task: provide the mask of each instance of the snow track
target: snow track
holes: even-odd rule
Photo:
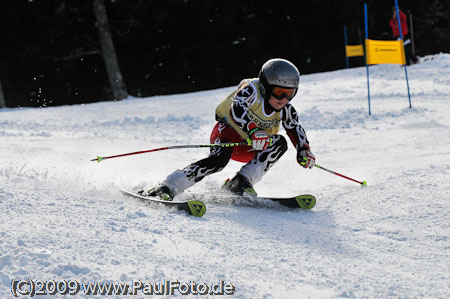
[[[317,206],[310,211],[231,206],[205,199],[208,208],[204,217],[196,218],[166,207],[156,207],[122,196],[118,188],[139,188],[151,186],[175,170],[207,155],[208,149],[172,150],[104,161],[99,164],[88,161],[98,155],[111,155],[172,145],[208,143],[216,106],[233,88],[170,96],[38,109],[0,109],[0,298],[11,298],[11,279],[74,280],[81,282],[130,282],[136,280],[157,283],[166,279],[212,283],[222,280],[235,285],[237,298],[365,298],[406,297],[447,298],[450,288],[450,54],[439,54],[434,59],[408,67],[413,108],[409,109],[403,69],[387,65],[371,67],[372,116],[367,115],[367,94],[364,67],[303,76],[300,89],[293,103],[297,109],[319,164],[359,180],[368,180],[367,188],[317,169],[305,170],[296,164],[293,146],[255,188],[261,196],[315,194]],[[208,177],[180,196],[213,190],[240,168],[242,164],[231,162],[223,172]],[[78,297],[86,297],[80,290]]]

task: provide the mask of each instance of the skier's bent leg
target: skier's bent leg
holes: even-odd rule
[[[257,153],[257,154],[251,161],[244,165],[232,180],[228,184],[230,190],[235,193],[242,194],[246,192],[250,195],[257,195],[253,188],[253,185],[260,181],[264,175],[281,157],[287,150],[288,146],[285,138],[280,135],[274,135],[272,138],[272,145],[266,149]]]
[[[231,157],[233,149],[232,148],[216,147],[211,149],[210,155],[206,158],[193,163],[181,170],[177,170],[168,176],[164,181],[160,183],[159,188],[163,187],[172,194],[169,194],[172,198],[201,180],[208,175],[221,171],[228,163]]]

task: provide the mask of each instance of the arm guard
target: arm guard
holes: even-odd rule
[[[248,115],[248,109],[252,106],[255,101],[257,97],[257,93],[254,85],[250,83],[243,83],[238,89],[233,99],[233,102],[230,108],[230,113],[235,124],[241,129],[245,132],[248,133],[257,126],[251,121]]]
[[[284,108],[283,106],[282,115],[282,123],[291,141],[297,150],[298,151],[304,148],[305,144],[309,146],[309,142],[306,135],[304,128],[300,124],[298,118],[298,113],[292,105],[288,103]]]

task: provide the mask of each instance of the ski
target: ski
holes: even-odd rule
[[[206,205],[202,201],[198,200],[173,201],[166,201],[161,199],[157,197],[144,196],[133,192],[121,189],[120,191],[125,195],[131,197],[140,199],[144,201],[156,202],[157,203],[163,205],[177,208],[179,210],[183,210],[196,217],[201,217],[205,214],[206,210]]]
[[[205,194],[192,194],[192,198],[199,200],[214,199],[230,200],[231,203],[236,203],[237,202],[244,205],[257,206],[264,205],[264,203],[268,203],[269,205],[272,203],[278,203],[283,206],[291,208],[299,208],[303,210],[310,210],[315,206],[316,202],[316,198],[312,195],[308,194],[304,194],[290,197],[271,197],[249,196],[241,196],[229,194],[217,194],[213,195]]]
[[[316,199],[313,195],[307,194],[302,194],[304,195],[293,196],[295,197],[281,198],[265,198],[276,202],[277,202],[284,206],[286,206],[292,208],[299,208],[304,210],[308,210],[312,209],[315,205],[316,203]]]

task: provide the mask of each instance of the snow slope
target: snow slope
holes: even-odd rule
[[[208,207],[205,217],[195,218],[171,209],[152,206],[123,196],[118,189],[123,187],[133,189],[152,186],[175,170],[206,156],[208,149],[171,150],[105,161],[99,164],[88,161],[98,155],[105,156],[171,145],[208,143],[216,106],[234,87],[194,93],[82,105],[32,109],[2,109],[0,115],[0,298],[12,297],[11,279],[58,280],[76,280],[80,282],[161,282],[166,279],[183,282],[216,283],[221,280],[234,285],[236,298],[366,298],[403,297],[448,298],[450,290],[450,53],[426,57],[419,64],[408,67],[413,109],[409,108],[403,68],[393,65],[371,66],[372,117],[367,112],[366,68],[356,68],[302,76],[300,89],[293,103],[299,112],[318,164],[359,180],[368,180],[366,188],[318,169],[305,170],[296,164],[293,146],[255,188],[260,195],[294,195],[304,193],[316,194],[318,202],[312,211],[297,211],[278,208],[236,206],[205,200]],[[180,196],[213,190],[242,166],[231,161],[226,169],[205,179]],[[80,291],[77,297],[87,297]]]

